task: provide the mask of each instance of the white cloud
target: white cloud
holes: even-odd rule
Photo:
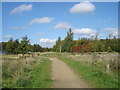
[[[118,28],[105,28],[101,31],[105,32],[109,32],[108,33],[113,35],[114,36],[118,37]]]
[[[26,27],[12,27],[12,29],[17,30],[26,30],[28,28]]]
[[[66,22],[63,22],[58,24],[53,28],[58,29],[67,29],[67,30],[72,27]]]
[[[70,13],[76,13],[81,14],[90,13],[94,11],[95,9],[95,5],[91,3],[88,1],[84,1],[78,4],[75,4],[71,9],[70,7],[70,11],[69,9]]]
[[[97,33],[96,30],[95,30],[88,28],[83,28],[81,29],[75,29],[72,31],[76,34],[87,35],[95,35]]]
[[[43,17],[41,18],[37,18],[30,21],[29,25],[35,24],[38,23],[49,23],[53,21],[54,19],[55,18]]]
[[[50,48],[55,44],[56,40],[57,39],[50,40],[52,39],[45,38],[41,38],[40,41],[40,45],[43,47],[49,47]]]
[[[24,4],[22,5],[21,5],[13,9],[10,13],[11,14],[21,13],[25,11],[29,11],[32,10],[32,4],[27,4],[29,5]]]
[[[5,38],[8,39],[12,38],[12,35],[6,35]]]

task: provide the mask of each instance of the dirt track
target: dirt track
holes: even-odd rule
[[[50,59],[52,62],[52,79],[55,80],[54,84],[54,88],[90,88],[90,85],[86,83],[71,70],[64,62],[59,60],[60,59],[54,58],[50,58]]]

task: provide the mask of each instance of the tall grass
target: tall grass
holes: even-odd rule
[[[3,70],[2,75],[3,77],[2,78],[3,80],[2,85],[4,88],[17,87],[35,87],[32,82],[33,82],[32,80],[36,78],[36,80],[38,79],[38,75],[37,78],[36,76],[34,77],[33,75],[38,73],[40,77],[40,75],[44,75],[41,73],[47,73],[47,74],[49,77],[45,76],[46,78],[50,78],[50,73],[51,75],[50,70],[50,61],[43,58],[44,57],[39,56],[26,58],[27,59],[21,58],[22,59],[18,58],[20,59],[16,58],[16,59],[13,57],[16,57],[16,54],[15,56],[13,55],[11,56],[10,54],[11,57],[6,56],[8,57],[4,58],[2,68],[2,72]],[[46,72],[38,72],[35,70],[41,71],[42,69]],[[13,58],[15,59],[13,60],[11,60],[7,58]],[[48,66],[45,68],[46,64]],[[42,81],[41,83],[46,83]],[[39,80],[40,80],[42,76],[41,76]],[[45,86],[40,86],[43,87]],[[44,64],[45,66],[43,66]],[[49,85],[48,86],[49,88]]]
[[[69,55],[70,58],[72,58],[72,60],[79,62],[84,62],[82,63],[90,64],[94,66],[96,66],[100,68],[106,69],[106,73],[107,71],[108,73],[112,71],[117,73],[119,69],[119,65],[120,65],[118,62],[118,53],[100,53],[102,54],[98,53],[87,53],[85,54],[81,55],[83,54]]]
[[[81,76],[82,76],[83,79],[87,81],[92,85],[94,86],[92,87],[101,88],[118,88],[118,78],[117,74],[112,73],[110,74],[106,73],[103,69],[100,68],[95,66],[87,65],[85,63],[79,62],[74,61],[69,58],[60,58],[60,60],[62,60],[66,63],[72,68],[73,68],[73,70]]]
[[[39,64],[34,66],[34,70],[33,70],[30,72],[28,72],[21,76],[16,82],[14,86],[15,87],[22,87],[27,88],[25,87],[30,88],[48,88],[52,87],[51,72],[51,61],[47,59],[43,59],[41,64],[39,66]]]

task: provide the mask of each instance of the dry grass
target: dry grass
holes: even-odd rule
[[[25,59],[23,58],[21,58],[17,55],[3,55],[2,65],[2,69],[3,83],[3,87],[10,86],[8,85],[15,82],[15,80],[16,80],[22,75],[26,72],[28,72],[32,71],[33,67],[33,64],[40,64],[41,62],[42,57],[29,57]]]
[[[107,72],[108,69],[111,70],[109,69],[113,70],[113,68],[116,72],[118,69],[118,65],[119,67],[118,62],[118,53],[100,53],[102,54],[94,53],[88,53],[84,54],[79,54],[71,55],[73,54],[66,56],[69,57],[73,60],[79,62],[81,62],[89,64],[100,67],[101,68],[105,68]]]
[[[85,54],[79,53],[57,53],[53,52],[49,53],[45,52],[47,53],[43,53],[42,55],[50,57],[57,57],[62,56],[63,57],[70,58],[75,61],[77,62],[81,62],[89,65],[96,66],[103,69],[104,71],[105,69],[107,73],[108,71],[108,73],[112,71],[118,72],[118,71],[120,68],[119,66],[120,64],[118,61],[118,58],[119,54],[114,52],[115,53],[111,52],[113,53],[104,52],[100,52],[96,53],[98,52],[88,53],[83,53]]]
[[[93,86],[101,88],[117,88],[118,86],[118,76],[119,66],[120,64],[118,62],[118,58],[119,54],[117,53],[112,53],[105,52],[101,53],[83,53],[85,54],[79,53],[54,53],[54,54],[52,53],[44,54],[44,56],[49,57],[55,57],[60,59],[61,60],[62,60],[72,68],[73,68],[73,70],[81,76],[87,81],[93,85]]]

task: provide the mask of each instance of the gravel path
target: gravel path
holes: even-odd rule
[[[90,85],[85,82],[72,71],[64,62],[56,58],[50,58],[50,59],[52,62],[52,79],[55,80],[54,84],[54,88],[90,88]]]

